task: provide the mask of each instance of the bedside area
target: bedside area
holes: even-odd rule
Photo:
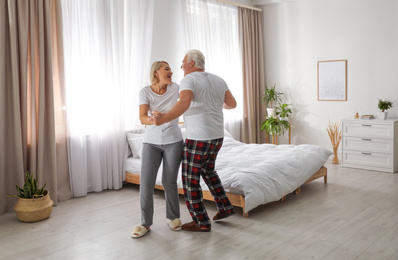
[[[389,119],[385,120],[373,119],[368,120],[358,119],[342,119],[342,166],[347,167],[386,172],[393,173],[398,172],[398,119]]]

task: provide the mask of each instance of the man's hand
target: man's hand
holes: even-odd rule
[[[154,118],[153,121],[154,119],[154,124],[157,126],[162,125],[164,122],[165,124],[164,117],[162,116],[158,118]]]
[[[165,122],[161,122],[160,120],[165,114],[166,113],[162,113],[158,111],[152,111],[151,114],[152,116],[148,118],[149,121],[154,123],[154,124],[158,126],[164,123]]]
[[[237,104],[236,100],[232,94],[233,93],[229,90],[227,90],[225,94],[225,98],[223,106],[224,109],[232,109],[236,108]]]

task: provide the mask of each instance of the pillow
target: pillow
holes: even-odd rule
[[[224,136],[227,137],[233,138],[233,137],[225,128],[224,130]]]
[[[129,146],[133,155],[133,158],[141,158],[142,156],[142,146],[144,138],[144,134],[138,134],[127,132],[126,134]]]

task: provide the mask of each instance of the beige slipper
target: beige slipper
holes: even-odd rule
[[[177,219],[172,220],[168,222],[169,227],[174,231],[180,231],[182,226],[182,224],[181,220],[177,218]]]
[[[150,228],[148,228],[148,229],[141,225],[137,225],[133,227],[133,232],[132,230],[131,237],[134,238],[138,238],[142,237],[146,234],[148,233],[146,232],[150,231]]]

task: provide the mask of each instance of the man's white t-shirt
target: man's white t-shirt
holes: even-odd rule
[[[193,97],[189,109],[184,114],[184,122],[188,139],[197,140],[210,140],[224,137],[223,105],[225,98],[225,93],[228,89],[226,82],[218,76],[207,72],[194,72],[185,76],[180,83],[180,92],[184,90],[189,90],[193,92]]]
[[[165,93],[161,95],[154,93],[149,85],[141,89],[139,95],[139,105],[145,104],[149,105],[148,114],[150,116],[151,111],[158,111],[164,113],[166,113],[170,111],[179,99],[179,86],[175,83],[170,84],[172,85],[167,85],[167,89]],[[148,143],[160,145],[165,144],[169,144],[177,142],[183,139],[182,137],[181,130],[178,125],[178,118],[167,123],[163,124],[159,126],[153,125],[148,125],[146,129],[143,143]]]

